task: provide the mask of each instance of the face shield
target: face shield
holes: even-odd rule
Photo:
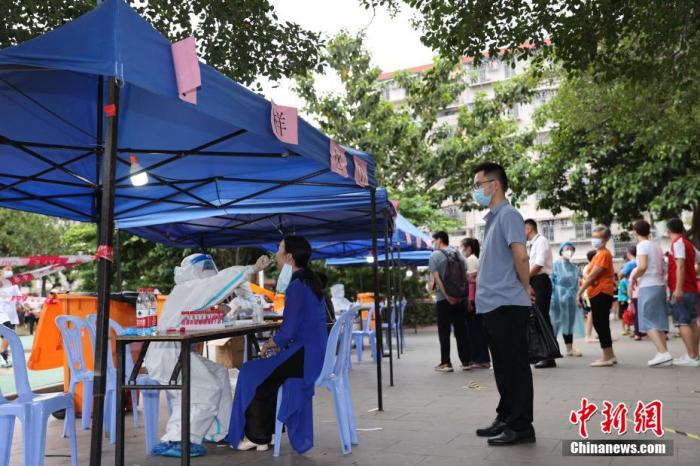
[[[218,272],[215,264],[211,256],[207,254],[194,254],[183,259],[180,267],[175,267],[175,283],[180,284],[195,279],[201,279],[215,276]]]

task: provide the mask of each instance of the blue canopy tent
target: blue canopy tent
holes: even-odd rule
[[[427,250],[403,252],[402,251],[400,259],[402,266],[427,266],[429,258],[432,252]],[[326,265],[329,266],[339,267],[356,266],[367,266],[372,264],[368,258],[373,256],[360,256],[356,257],[350,257],[331,259],[326,260]],[[386,254],[380,254],[378,260],[380,264],[386,263]],[[396,260],[390,257],[388,261]]]
[[[369,192],[363,191],[326,198],[321,196],[317,198],[306,197],[269,200],[251,199],[224,209],[199,210],[193,213],[186,208],[176,212],[139,217],[116,221],[119,228],[149,240],[183,248],[226,248],[251,246],[276,251],[278,243],[284,235],[297,234],[305,236],[312,244],[316,241],[334,239],[349,241],[370,236],[372,231],[371,218],[372,206]],[[383,218],[391,218],[393,210],[385,189],[377,189],[376,201],[380,225],[387,225]],[[378,231],[383,234],[385,229],[380,227]],[[393,222],[388,222],[388,227],[392,228]]]
[[[418,228],[399,213],[397,213],[394,219],[394,226],[390,244],[395,250],[400,250],[403,258],[403,252],[412,251],[427,250],[431,249],[432,240],[431,236]],[[368,235],[361,240],[354,240],[346,241],[338,237],[338,241],[324,242],[313,242],[314,256],[317,259],[332,259],[337,258],[367,256],[372,250],[372,244],[371,237]],[[385,252],[385,243],[380,236],[377,250],[381,253]]]
[[[368,191],[371,205],[375,206],[374,161],[369,155],[344,147],[350,177],[339,176],[330,170],[330,139],[299,118],[298,144],[286,144],[275,139],[270,122],[271,103],[200,62],[202,84],[198,91],[196,106],[179,100],[169,41],[121,0],[106,0],[94,10],[50,32],[18,45],[0,50],[0,154],[4,160],[0,170],[0,206],[98,224],[98,244],[109,252],[113,243],[114,221],[143,216],[226,209],[249,200],[333,196]],[[101,464],[110,285],[112,273],[111,261],[102,257],[98,262],[98,315],[95,365],[94,414],[89,464]],[[146,171],[151,182],[138,188],[129,183],[130,177]],[[366,164],[366,183],[355,183],[356,161]],[[189,442],[183,442],[183,464],[189,463]],[[137,155],[141,168],[129,161],[129,155]],[[123,464],[123,454],[116,454],[116,464]],[[381,364],[377,364],[377,378],[381,379]],[[379,385],[379,410],[383,407]]]

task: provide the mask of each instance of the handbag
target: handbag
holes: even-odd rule
[[[556,359],[562,357],[555,337],[550,326],[545,320],[540,310],[534,305],[530,310],[527,333],[529,362],[532,364],[544,360]]]

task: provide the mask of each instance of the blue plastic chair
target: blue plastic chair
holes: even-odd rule
[[[347,311],[338,318],[329,335],[324,362],[320,375],[315,383],[316,387],[325,387],[330,391],[333,399],[341,446],[342,453],[347,454],[351,452],[351,446],[359,443],[356,427],[349,378],[349,358],[352,336],[352,327],[355,316],[354,311]],[[274,456],[279,456],[283,423],[276,418],[275,429],[275,435]],[[277,417],[281,404],[283,392],[283,386],[278,390],[277,403]]]
[[[70,435],[70,442],[71,462],[72,466],[78,466],[74,404],[72,395],[68,393],[34,394],[31,389],[26,368],[24,350],[20,340],[14,332],[4,326],[0,326],[0,333],[9,343],[14,362],[14,378],[18,396],[15,401],[7,401],[0,390],[0,465],[8,466],[12,445],[15,418],[19,418],[23,426],[24,466],[42,466],[44,461],[47,425],[48,417],[54,412],[65,409],[65,419]]]
[[[392,336],[396,338],[397,346],[402,351],[405,347],[403,325],[405,315],[406,303],[405,299],[401,301],[399,307],[395,304],[391,312],[390,323],[383,323],[382,328],[384,331],[386,347],[389,347],[389,339],[388,330],[390,324],[392,331]],[[397,307],[399,308],[400,322],[397,321]]]
[[[95,345],[95,337],[93,328],[86,319],[75,316],[62,315],[56,317],[55,321],[61,334],[69,366],[70,382],[68,391],[74,398],[76,385],[83,383],[82,412],[81,426],[84,431],[90,428],[92,409],[94,372],[87,369],[83,355],[83,337],[86,332],[89,337],[92,349]],[[64,427],[63,435],[65,438],[68,428],[67,418]],[[109,397],[109,392],[104,394]]]
[[[361,320],[362,330],[352,330],[352,337],[354,338],[357,355],[357,361],[361,363],[362,359],[363,348],[364,342],[364,338],[368,336],[372,358],[376,362],[377,357],[376,352],[376,330],[371,329],[371,323],[373,319],[374,311],[374,305],[371,305],[368,310],[366,319]]]
[[[105,409],[104,422],[105,432],[109,434],[111,443],[116,444],[116,387],[117,373],[112,352],[111,343],[108,347],[107,366],[107,395],[105,399]],[[158,442],[160,392],[156,390],[142,390],[144,414],[146,452],[150,454],[153,448]],[[125,354],[125,376],[127,380],[133,370],[134,364],[127,344]],[[131,397],[134,427],[138,429],[138,399],[135,395]],[[144,375],[139,375],[136,380],[137,385],[158,385],[157,381]],[[109,328],[116,335],[121,335],[126,332],[121,325],[110,319]],[[96,323],[96,314],[91,314],[86,318],[94,330]],[[171,412],[170,400],[168,398],[168,404]]]

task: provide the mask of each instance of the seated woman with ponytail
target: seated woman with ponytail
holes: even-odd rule
[[[228,437],[233,449],[266,451],[274,433],[277,391],[280,386],[284,385],[283,397],[278,418],[286,425],[291,445],[298,453],[303,453],[313,447],[313,427],[312,404],[315,382],[322,369],[327,339],[325,307],[322,285],[318,277],[309,267],[312,250],[307,240],[300,236],[288,236],[281,241],[276,256],[278,267],[292,267],[292,276],[285,294],[284,318],[278,333],[264,343],[261,349],[261,358],[246,362],[241,368],[236,387]]]

